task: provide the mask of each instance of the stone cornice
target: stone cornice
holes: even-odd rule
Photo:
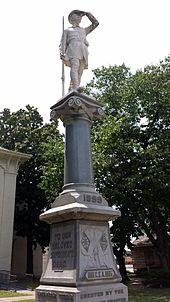
[[[32,156],[31,154],[27,154],[19,152],[13,151],[3,148],[0,147],[0,165],[3,170],[8,173],[16,174],[18,170],[20,164],[21,164],[30,159]]]

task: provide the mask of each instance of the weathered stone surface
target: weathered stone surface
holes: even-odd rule
[[[40,219],[45,221],[51,224],[52,223],[60,222],[65,220],[65,221],[73,219],[81,219],[101,221],[107,221],[116,219],[120,215],[120,211],[119,211],[107,206],[86,205],[85,205],[81,203],[76,203],[76,202],[71,204],[57,207],[51,209],[42,214],[41,213]]]
[[[80,186],[76,189],[78,189],[78,191],[74,190],[72,193],[71,191],[68,193],[62,194],[58,197],[56,199],[52,205],[52,208],[62,206],[76,202],[77,203],[81,203],[85,205],[93,205],[108,206],[108,202],[97,192],[93,190],[86,191],[80,190]]]
[[[100,285],[91,285],[82,287],[78,286],[77,288],[73,287],[67,287],[49,286],[45,286],[41,285],[37,288],[36,293],[36,301],[41,302],[47,302],[45,301],[52,302],[127,302],[128,300],[127,287],[121,283],[108,283],[110,284]]]
[[[76,231],[76,221],[70,221],[68,222],[53,224],[51,227],[50,247],[49,252],[49,257],[48,261],[47,266],[41,278],[41,283],[50,284],[76,284],[76,258],[77,252],[76,235],[75,231]]]
[[[80,114],[87,114],[87,115],[91,120],[93,117],[102,116],[104,113],[100,103],[93,97],[83,93],[81,93],[75,90],[73,90],[73,91],[67,94],[54,105],[49,109],[53,110],[51,112],[51,118],[55,120],[59,118],[64,122],[66,122],[69,117],[69,121],[72,116]]]
[[[47,266],[43,273],[40,281],[41,285],[36,290],[38,302],[50,301],[63,302],[127,302],[127,287],[120,283],[121,277],[114,257],[110,240],[108,221],[116,219],[120,215],[120,211],[114,209],[108,206],[107,202],[95,189],[93,174],[90,133],[91,121],[95,116],[100,116],[103,112],[101,106],[94,98],[76,91],[72,91],[51,107],[52,110],[51,117],[55,120],[59,118],[63,121],[66,131],[64,166],[64,184],[62,193],[56,199],[52,205],[51,209],[40,215],[40,219],[45,221],[51,224],[51,233],[49,255]]]
[[[48,265],[45,271],[41,278],[41,283],[46,284],[62,285],[64,283],[68,285],[89,284],[100,284],[106,283],[109,281],[116,282],[121,281],[121,277],[115,261],[110,242],[108,224],[107,222],[103,222],[79,220],[71,221],[54,224],[51,227],[50,249]]]
[[[52,107],[51,117],[55,120],[59,118],[62,120],[66,129],[65,134],[65,150],[64,173],[64,183],[63,190],[62,194],[80,190],[88,192],[91,191],[95,192],[92,163],[91,144],[90,130],[92,118],[98,116],[102,115],[103,111],[101,105],[93,98],[85,94],[80,93],[76,91],[72,91],[60,100]]]
[[[79,254],[79,277],[78,275],[79,285],[82,281],[83,284],[93,282],[93,284],[100,283],[104,283],[109,281],[107,280],[112,280],[112,282],[117,282],[121,280],[121,277],[116,264],[113,254],[112,248],[110,242],[110,236],[108,227],[108,223],[104,222],[99,223],[87,221],[88,222],[79,222],[79,245],[80,249]]]
[[[108,206],[107,202],[97,191],[90,192],[75,191],[63,194],[56,198],[56,199],[52,205],[51,209],[40,215],[40,219],[45,221],[51,224],[52,223],[60,222],[65,220],[78,219],[83,219],[99,221],[106,221],[113,220],[120,216],[120,211],[114,209]]]

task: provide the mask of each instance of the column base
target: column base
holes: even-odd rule
[[[76,219],[82,219],[100,221],[105,221],[114,220],[121,215],[120,211],[108,206],[107,202],[97,191],[92,193],[79,190],[81,191],[76,191],[63,194],[56,198],[56,199],[52,205],[51,209],[47,210],[47,211],[40,215],[40,219],[45,221],[50,224],[58,222],[66,221]]]
[[[61,195],[71,193],[75,193],[73,192],[79,193],[84,192],[88,193],[95,194],[97,193],[95,188],[94,184],[84,183],[68,183],[63,186],[63,193],[62,191]]]

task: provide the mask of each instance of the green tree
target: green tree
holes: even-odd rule
[[[41,144],[42,151],[39,155],[39,159],[43,162],[43,166],[42,164],[41,169],[42,174],[39,186],[45,193],[47,200],[48,204],[51,204],[62,190],[63,183],[64,179],[64,144],[62,135],[56,135],[56,126],[53,122],[46,130],[49,134],[46,140],[44,140]]]
[[[134,75],[130,74],[129,69],[124,66],[111,66],[108,68],[103,67],[94,71],[94,77],[91,83],[88,84],[87,91],[93,94],[105,106],[107,115],[99,122],[94,122],[93,133],[93,146],[95,179],[97,187],[106,198],[110,205],[114,205],[122,210],[122,229],[128,225],[128,239],[125,231],[124,238],[113,236],[115,244],[119,245],[119,251],[123,250],[123,245],[129,242],[130,234],[141,231],[145,232],[153,244],[161,261],[162,267],[166,268],[170,266],[168,254],[170,205],[169,200],[170,186],[169,188],[170,156],[169,149],[170,138],[169,131],[170,109],[170,87],[169,83],[170,75],[170,56],[156,65],[147,66],[143,71],[137,71]],[[116,221],[111,230],[113,234],[119,220]],[[128,213],[129,219],[127,223],[127,218],[124,213]],[[129,224],[130,220],[134,223]]]
[[[45,176],[44,169],[48,156],[47,148],[50,146],[51,152],[56,152],[50,156],[52,156],[61,159],[57,161],[58,169],[55,165],[55,160],[53,164],[58,172],[57,185],[55,189],[56,195],[59,190],[62,176],[61,171],[63,165],[63,161],[61,157],[63,155],[62,146],[63,142],[62,137],[59,133],[57,126],[52,123],[43,126],[43,121],[36,108],[27,105],[25,109],[21,109],[15,112],[11,113],[9,109],[4,109],[0,117],[0,145],[5,148],[31,154],[33,155],[31,159],[20,166],[18,173],[16,191],[16,203],[15,212],[14,227],[16,234],[27,238],[27,273],[33,273],[33,250],[39,243],[42,249],[49,243],[49,227],[46,223],[39,220],[39,215],[47,208],[48,208],[52,199],[50,199],[43,184]],[[50,145],[53,138],[53,148]],[[56,147],[60,145],[60,149]]]

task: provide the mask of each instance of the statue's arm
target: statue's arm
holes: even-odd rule
[[[63,60],[65,57],[66,50],[67,46],[67,30],[64,30],[63,34],[62,35],[61,41],[59,47],[60,54],[60,58]]]
[[[86,12],[85,14],[91,22],[92,24],[89,26],[85,28],[86,32],[86,34],[88,34],[94,30],[99,24],[98,20],[89,12]]]

